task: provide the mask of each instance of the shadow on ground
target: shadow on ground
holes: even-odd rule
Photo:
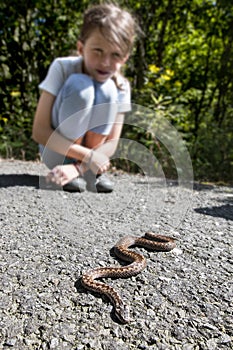
[[[233,220],[233,205],[231,204],[223,204],[225,205],[217,206],[208,207],[196,208],[194,209],[197,213],[211,216],[215,217],[219,217],[223,218],[227,220]]]
[[[0,175],[0,187],[8,187],[21,186],[25,186],[34,187],[38,189],[39,187],[39,183],[41,180],[39,176],[38,175],[20,174],[3,174],[5,175]]]

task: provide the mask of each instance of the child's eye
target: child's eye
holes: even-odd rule
[[[113,57],[116,59],[121,59],[122,58],[120,53],[116,52],[114,54],[113,52]]]
[[[99,48],[95,48],[94,51],[95,52],[99,54],[102,54],[103,51]]]

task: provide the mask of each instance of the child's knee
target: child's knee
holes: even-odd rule
[[[96,89],[96,104],[105,103],[116,103],[117,101],[118,93],[117,88],[113,80],[112,79],[108,79],[104,84],[97,84]]]
[[[66,81],[64,85],[63,92],[63,98],[66,98],[72,95],[76,95],[83,100],[88,101],[88,105],[92,99],[93,101],[94,99],[94,89],[93,80],[88,76],[84,74],[74,73],[69,76]]]

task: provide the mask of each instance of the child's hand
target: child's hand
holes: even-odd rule
[[[73,164],[69,164],[65,165],[59,165],[53,168],[48,174],[46,178],[46,182],[52,182],[60,186],[63,186],[80,175],[75,165]]]
[[[97,174],[101,174],[105,172],[109,169],[110,165],[110,161],[108,156],[105,155],[105,154],[98,151],[92,151],[92,153],[88,162],[88,166],[92,171],[93,173]]]

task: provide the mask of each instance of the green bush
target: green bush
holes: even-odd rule
[[[152,1],[118,0],[119,4],[131,9],[137,19],[141,29],[135,48],[125,70],[132,87],[133,103],[149,109],[152,113],[147,115],[146,130],[156,122],[155,115],[168,120],[182,136],[193,162],[195,178],[199,180],[224,181],[233,181],[233,153],[232,146],[233,132],[232,117],[233,113],[232,102],[233,78],[233,5],[226,1],[218,2],[198,0],[190,2],[183,0],[175,3],[171,0]],[[78,1],[70,0],[59,0],[55,2],[48,2],[44,0],[35,0],[28,2],[11,0],[0,4],[1,33],[0,78],[0,93],[2,103],[0,107],[0,156],[5,157],[14,157],[22,159],[38,159],[37,146],[31,138],[31,132],[34,114],[39,96],[38,85],[44,78],[50,64],[55,57],[69,55],[75,50],[79,27],[84,9],[94,2],[87,0]],[[139,127],[131,128],[125,124],[123,136],[141,143],[151,150],[160,161],[167,177],[177,177],[177,169],[169,151],[153,132],[145,132]],[[130,171],[139,171],[138,166],[121,158],[116,164]]]

